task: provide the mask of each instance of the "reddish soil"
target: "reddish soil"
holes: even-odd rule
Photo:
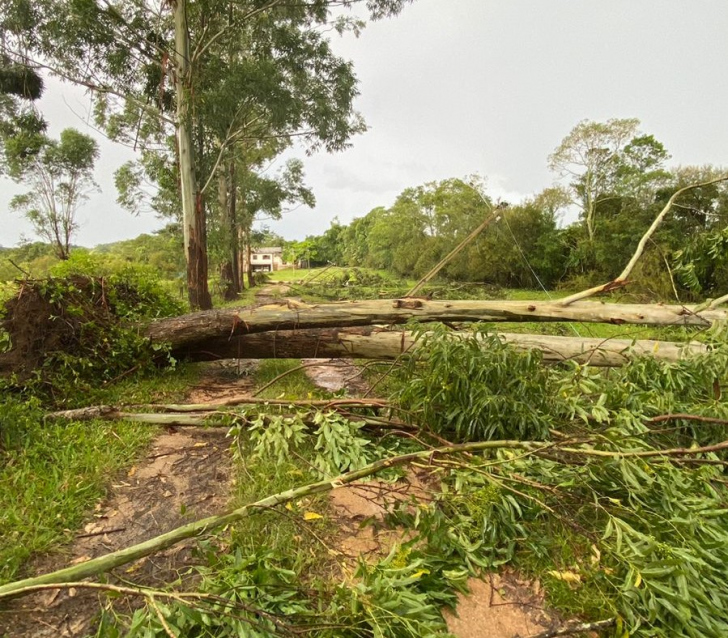
[[[469,595],[458,594],[458,603],[456,611],[446,611],[444,614],[449,631],[458,638],[527,638],[554,627],[556,623],[544,609],[544,595],[538,581],[530,582],[522,580],[513,572],[506,571],[501,574],[490,574],[483,580],[472,578],[468,581]]]

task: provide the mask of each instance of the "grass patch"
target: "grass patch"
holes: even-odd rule
[[[214,301],[214,308],[237,307],[243,307],[251,305],[255,303],[255,296],[260,287],[256,287],[254,288],[246,288],[238,294],[236,299],[228,301],[221,298],[216,298]]]
[[[295,269],[291,268],[275,271],[270,273],[266,273],[271,282],[295,282],[314,277],[327,269],[322,267],[321,268],[305,269]]]
[[[121,379],[112,384],[106,385],[75,396],[70,400],[69,407],[75,408],[98,404],[113,405],[128,405],[152,403],[172,403],[181,401],[189,388],[195,384],[200,375],[200,367],[195,364],[182,363],[172,368],[144,372]]]
[[[622,339],[659,340],[683,342],[694,340],[700,340],[705,331],[697,327],[635,325],[629,324],[619,325],[600,323],[573,322],[569,323],[555,322],[494,322],[485,324],[491,331],[508,333],[553,335],[560,336],[605,339]]]
[[[616,616],[615,606],[605,591],[603,580],[604,568],[596,551],[596,545],[589,543],[585,537],[575,533],[574,529],[551,517],[532,522],[529,531],[529,536],[540,540],[530,546],[525,542],[515,554],[512,564],[518,571],[527,576],[539,579],[543,586],[548,606],[558,610],[564,617],[577,617],[589,622]],[[575,582],[568,579],[568,575],[576,575],[579,580]]]
[[[23,565],[33,554],[48,551],[71,540],[94,504],[106,496],[110,478],[134,463],[156,434],[157,428],[130,422],[109,422],[97,420],[84,422],[57,422],[44,420],[45,409],[37,399],[25,399],[8,394],[0,402],[0,583],[8,582],[19,576]],[[69,406],[78,407],[100,403],[117,405],[180,400],[198,374],[195,366],[181,366],[177,369],[131,376],[116,383],[69,399]]]
[[[149,426],[125,422],[111,423],[103,421],[43,423],[38,412],[26,420],[22,447],[6,450],[0,455],[0,583],[8,582],[17,576],[21,566],[34,553],[46,551],[71,539],[93,505],[105,496],[109,477],[131,464],[155,435],[156,429]]]
[[[331,538],[336,535],[338,528],[328,512],[328,494],[314,496],[292,504],[287,508],[257,514],[249,517],[235,525],[231,532],[231,543],[235,551],[248,555],[253,555],[261,551],[261,539],[265,539],[265,549],[285,558],[286,566],[305,578],[306,584],[310,585],[315,576],[330,575],[336,565],[321,538]],[[236,458],[237,479],[234,489],[233,506],[238,507],[301,485],[312,480],[310,463],[300,457],[291,456],[283,462],[256,457],[245,451],[250,447],[250,438],[243,435],[239,444],[245,455]],[[306,522],[304,518],[305,513],[315,513],[321,517]]]

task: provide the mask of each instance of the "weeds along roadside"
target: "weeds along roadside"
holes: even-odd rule
[[[94,505],[105,495],[111,477],[132,464],[153,438],[157,429],[129,422],[110,423],[99,421],[62,423],[44,419],[45,412],[58,407],[71,408],[103,403],[120,405],[164,400],[179,401],[198,373],[190,366],[169,367],[172,362],[161,350],[150,349],[125,322],[180,312],[180,305],[160,287],[153,273],[145,269],[126,268],[104,278],[77,272],[62,273],[52,279],[23,282],[4,291],[5,308],[15,313],[13,326],[3,334],[6,353],[13,338],[23,343],[25,359],[11,362],[17,373],[0,379],[0,583],[19,577],[26,560],[34,554],[55,550],[71,539]]]

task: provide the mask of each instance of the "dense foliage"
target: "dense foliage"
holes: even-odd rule
[[[728,380],[728,351],[719,331],[713,335],[712,353],[676,364],[641,358],[607,374],[572,363],[545,369],[537,358],[518,353],[479,327],[465,337],[438,331],[428,333],[400,378],[397,396],[411,421],[422,426],[416,440],[387,434],[374,437],[361,420],[332,412],[295,412],[284,407],[238,412],[230,432],[244,479],[240,481],[241,502],[365,466],[372,461],[424,449],[431,432],[438,447],[446,440],[497,440],[497,450],[463,455],[441,455],[426,451],[428,462],[417,470],[430,496],[409,501],[396,498],[387,522],[405,529],[388,555],[360,562],[341,578],[338,554],[322,538],[335,538],[336,529],[322,497],[308,497],[252,517],[215,541],[204,541],[199,593],[195,601],[175,600],[138,610],[130,621],[108,612],[98,635],[162,636],[166,634],[212,636],[245,635],[265,637],[301,632],[316,636],[446,636],[442,608],[455,603],[457,591],[467,591],[467,579],[510,565],[543,581],[551,601],[568,615],[614,622],[606,635],[663,638],[679,636],[717,638],[726,634],[728,520],[723,469],[725,450],[687,451],[724,440],[728,407],[719,390]],[[684,416],[661,417],[683,413],[726,420],[712,424]],[[404,471],[388,468],[380,479],[396,480]],[[534,447],[518,448],[511,439],[533,439]]]
[[[631,257],[641,237],[678,187],[706,182],[726,173],[714,167],[679,167],[670,171],[664,167],[669,155],[660,142],[638,131],[638,120],[611,120],[605,123],[584,121],[576,126],[550,158],[550,165],[563,182],[513,206],[490,200],[483,180],[476,177],[443,180],[404,190],[390,207],[378,207],[345,226],[335,221],[323,235],[292,244],[291,253],[306,256],[311,262],[384,269],[406,277],[419,277],[426,273],[490,215],[497,219],[441,271],[444,279],[485,282],[511,288],[582,288],[614,279]],[[682,196],[651,241],[632,278],[636,290],[658,298],[685,299],[720,293],[728,288],[725,260],[725,230],[728,223],[728,192],[725,181],[693,189]]]

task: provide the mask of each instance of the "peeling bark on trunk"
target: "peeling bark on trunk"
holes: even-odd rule
[[[205,361],[230,358],[262,359],[267,358],[338,358],[393,359],[417,347],[413,334],[408,331],[395,331],[373,327],[339,329],[335,328],[271,332],[212,339],[174,351],[175,356],[196,361]],[[606,339],[503,333],[499,335],[503,340],[521,350],[539,350],[547,363],[571,360],[594,366],[619,366],[638,356],[651,356],[660,360],[673,361],[708,352],[706,346],[698,343],[683,344],[650,340]]]
[[[232,261],[231,266],[233,274],[233,282],[236,293],[239,294],[243,289],[242,281],[240,276],[239,253],[239,242],[237,212],[237,177],[235,161],[231,160],[229,166],[229,215],[231,238],[231,257]]]
[[[181,200],[182,204],[184,243],[187,263],[187,282],[189,302],[192,308],[210,309],[212,305],[207,282],[207,266],[206,233],[204,210],[196,179],[194,153],[189,102],[189,53],[190,47],[186,11],[186,0],[176,0],[172,5],[174,14],[176,63],[175,86],[177,98],[177,141],[179,160]]]
[[[201,197],[198,192],[195,208],[196,212],[193,225],[189,227],[189,237],[187,269],[188,293],[191,307],[209,311],[212,307],[212,301],[208,286],[208,268],[206,242],[206,225],[205,212]]]
[[[607,304],[595,302],[580,302],[563,306],[557,301],[437,301],[406,298],[393,300],[376,300],[314,304],[301,303],[287,300],[265,306],[200,312],[173,318],[161,319],[148,325],[143,332],[153,341],[169,343],[175,351],[192,346],[196,347],[213,339],[229,339],[237,335],[279,330],[400,324],[413,320],[428,322],[470,322],[475,321],[498,322],[557,321],[595,322],[621,324],[701,326],[706,328],[716,322],[728,320],[728,311],[715,309],[696,311],[695,307],[683,306],[621,304]]]
[[[245,248],[246,252],[247,270],[247,277],[248,287],[252,288],[256,286],[253,275],[252,262],[252,253],[250,233],[250,229],[249,226],[246,230],[246,241]]]

